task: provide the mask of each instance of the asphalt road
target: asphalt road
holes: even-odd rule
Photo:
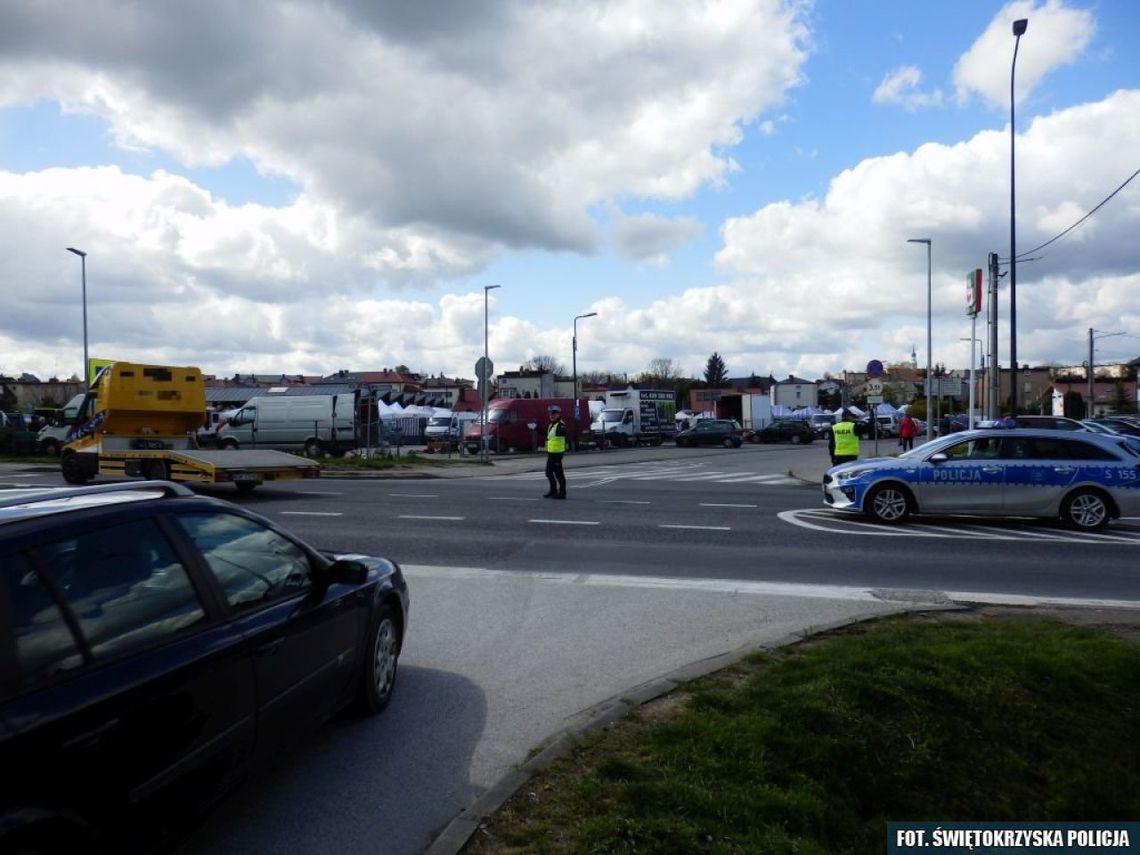
[[[946,592],[999,601],[1009,595],[1140,601],[1140,520],[1123,520],[1098,535],[1077,535],[1047,523],[926,520],[898,528],[876,526],[823,509],[818,487],[787,476],[821,469],[822,447],[729,450],[663,449],[641,455],[582,455],[568,467],[570,497],[565,503],[541,498],[547,486],[534,461],[506,461],[490,470],[465,470],[466,478],[335,480],[266,486],[245,497],[219,487],[203,490],[245,504],[325,548],[384,553],[405,566],[412,594],[411,624],[393,705],[376,720],[338,719],[303,741],[229,799],[178,850],[189,855],[273,851],[291,853],[420,853],[444,826],[548,738],[590,709],[678,667],[811,627],[942,600]],[[56,475],[0,476],[0,482],[56,484]]]

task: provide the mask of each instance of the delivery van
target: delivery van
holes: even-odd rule
[[[488,405],[488,418],[486,429],[488,449],[500,452],[511,451],[544,451],[546,434],[549,423],[548,406],[559,405],[567,430],[569,447],[573,447],[575,432],[573,413],[573,398],[511,398],[493,400]],[[467,451],[473,454],[479,452],[483,425],[477,420],[468,426],[464,434],[464,444]],[[579,398],[579,413],[576,435],[584,439],[589,435],[590,427],[589,400]]]
[[[257,448],[304,452],[305,456],[316,457],[323,453],[339,456],[357,447],[356,430],[356,394],[330,395],[265,396],[252,398],[216,432],[217,446],[224,449]]]
[[[462,440],[466,427],[480,419],[480,413],[461,411],[431,417],[425,427],[423,436],[428,452],[457,450]]]

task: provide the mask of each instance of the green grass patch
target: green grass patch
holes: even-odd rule
[[[885,851],[887,820],[979,821],[1116,820],[1140,816],[1140,644],[1102,631],[1041,619],[927,620],[896,618],[865,624],[748,660],[638,710],[605,732],[589,738],[522,788],[470,841],[465,853],[874,853]]]
[[[319,461],[322,469],[335,470],[387,470],[417,467],[437,467],[483,465],[477,457],[464,457],[454,456],[449,459],[446,455],[430,455],[409,451],[398,453],[394,451],[381,453],[371,457],[346,456],[341,458],[323,457]]]

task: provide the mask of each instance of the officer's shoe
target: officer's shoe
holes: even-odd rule
[[[557,498],[557,494],[553,493],[552,491],[542,495],[543,498]]]

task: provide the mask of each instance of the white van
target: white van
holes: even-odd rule
[[[356,447],[356,396],[352,394],[334,395],[265,396],[252,398],[216,432],[216,442],[223,449],[261,448],[301,452],[314,458],[324,452],[338,456]]]
[[[464,412],[454,412],[448,415],[437,415],[430,418],[424,430],[424,437],[425,443],[435,440],[443,441],[449,438],[458,443],[458,438],[462,436],[465,427],[479,419],[479,413],[462,411]]]

